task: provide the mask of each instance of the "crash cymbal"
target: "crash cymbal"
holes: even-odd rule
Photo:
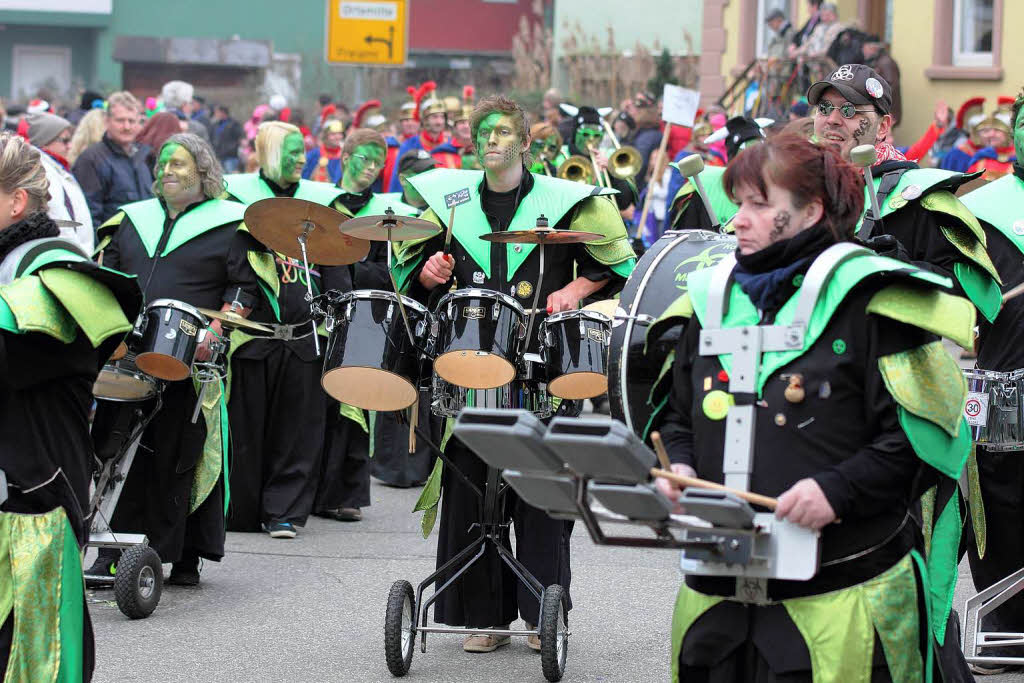
[[[263,199],[252,204],[245,210],[244,221],[252,236],[266,246],[286,256],[302,260],[302,251],[298,238],[308,229],[306,248],[309,262],[327,266],[352,264],[362,260],[369,252],[369,242],[341,232],[339,227],[348,217],[328,207],[308,201],[284,197]]]
[[[272,329],[259,323],[249,321],[234,311],[225,311],[203,308],[198,308],[199,312],[211,320],[219,320],[224,327],[235,328],[271,334],[274,333]]]
[[[441,227],[429,221],[417,218],[396,215],[389,209],[382,215],[361,216],[349,219],[341,228],[343,233],[363,240],[380,241],[385,241],[389,240],[400,241],[430,237],[441,232]]]
[[[485,241],[501,243],[556,244],[562,244],[583,243],[599,240],[604,236],[596,233],[581,231],[548,229],[542,228],[494,232],[479,236]]]

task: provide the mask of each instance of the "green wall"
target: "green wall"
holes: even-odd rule
[[[324,90],[338,92],[340,83],[349,83],[354,77],[354,69],[329,65],[324,62],[325,0],[244,0],[178,0],[170,5],[134,0],[114,0],[109,26],[98,33],[96,69],[97,85],[121,85],[121,64],[111,59],[116,35],[150,36],[159,38],[184,37],[227,40],[236,35],[245,40],[271,41],[276,53],[298,53],[302,55],[301,95],[307,100]]]
[[[59,29],[47,26],[6,24],[6,29],[0,32],[0,95],[6,97],[11,95],[12,79],[13,45],[18,44],[41,45],[58,45],[71,47],[72,85],[92,85],[94,80],[94,64],[95,58],[94,43],[95,29],[63,27]],[[5,14],[0,11],[0,23],[5,22]]]

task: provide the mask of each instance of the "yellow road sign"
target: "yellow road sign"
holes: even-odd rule
[[[327,58],[328,62],[387,65],[402,65],[406,62],[407,42],[407,0],[327,0]]]

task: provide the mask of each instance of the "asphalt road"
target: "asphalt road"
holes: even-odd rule
[[[404,578],[415,584],[433,571],[436,536],[424,541],[419,531],[419,515],[410,513],[419,491],[388,488],[373,482],[373,503],[361,523],[343,523],[314,518],[295,540],[275,540],[263,534],[229,533],[225,561],[205,564],[199,588],[166,587],[158,608],[149,619],[130,621],[116,608],[111,591],[91,591],[91,609],[97,641],[96,681],[330,681],[368,683],[393,680],[386,669],[383,651],[383,625],[387,593],[393,581]],[[572,546],[574,608],[570,613],[570,646],[565,681],[666,681],[669,677],[669,626],[677,579],[677,552],[595,546],[578,524]],[[417,648],[407,681],[544,682],[539,658],[520,637],[495,653],[470,655],[461,650],[461,636],[430,635],[426,655]]]

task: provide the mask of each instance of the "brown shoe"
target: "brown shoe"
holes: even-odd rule
[[[506,635],[505,636],[483,635],[473,635],[467,637],[463,643],[463,647],[464,651],[474,653],[483,653],[492,652],[501,647],[510,643],[510,637]]]
[[[339,521],[348,522],[357,522],[362,520],[361,512],[359,508],[340,507],[325,509],[316,513],[319,516]]]
[[[529,635],[526,642],[529,648],[537,652],[540,652],[541,646],[539,635]],[[535,630],[536,626],[525,621],[526,630]]]

